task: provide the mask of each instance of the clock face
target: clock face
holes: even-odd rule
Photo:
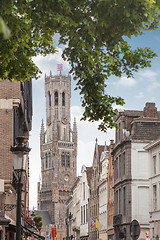
[[[67,173],[64,177],[65,182],[68,182],[69,180],[69,175]]]

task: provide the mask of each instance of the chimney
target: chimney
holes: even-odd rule
[[[144,108],[144,117],[158,118],[157,117],[157,108],[155,107],[155,103],[151,103],[147,102]]]

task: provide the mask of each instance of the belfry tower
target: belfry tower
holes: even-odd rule
[[[48,210],[53,224],[61,226],[65,226],[66,208],[65,203],[71,193],[71,188],[76,178],[77,164],[77,127],[76,122],[74,119],[73,130],[71,129],[70,118],[70,109],[71,87],[71,79],[70,75],[66,76],[62,76],[61,71],[59,76],[53,76],[50,71],[50,76],[45,76],[45,86],[46,108],[46,130],[42,119],[42,122],[40,136],[41,167],[42,182],[38,184],[38,210]]]

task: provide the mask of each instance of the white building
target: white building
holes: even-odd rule
[[[105,144],[105,148],[101,155],[100,160],[101,169],[99,181],[99,222],[103,225],[99,233],[99,238],[103,240],[107,240],[108,239],[107,236],[107,176],[108,172],[109,156],[109,151],[107,151],[107,148]]]
[[[73,189],[73,224],[72,228],[73,226],[74,238],[76,240],[78,240],[80,235],[80,204],[81,188],[82,188],[81,183],[81,176],[79,176],[76,181],[72,189]]]
[[[67,208],[66,215],[66,227],[67,225],[66,233],[67,239],[71,239],[72,236],[73,238],[73,196],[71,195],[67,201],[66,204],[66,210]]]
[[[81,172],[82,174],[81,183],[82,185],[80,199],[81,219],[80,228],[80,239],[84,240],[88,240],[89,234],[89,208],[88,201],[90,196],[90,192],[89,188],[91,173],[91,167],[86,167],[83,164]]]
[[[131,203],[132,215],[132,220],[137,219],[141,226],[141,230],[140,239],[145,239],[146,234],[145,234],[149,229],[149,184],[150,170],[149,155],[147,151],[143,148],[147,145],[147,141],[145,142],[139,141],[135,140],[137,141],[132,141],[131,148],[131,156],[132,182],[131,193],[132,199]]]
[[[149,234],[150,238],[155,239],[160,239],[160,137],[159,139],[154,141],[145,147],[145,151],[146,149],[149,153],[149,157],[150,165],[149,164],[150,170],[150,182],[149,180],[150,186],[150,192],[149,196],[150,202],[150,232]]]

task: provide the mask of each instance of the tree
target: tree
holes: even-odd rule
[[[43,225],[42,221],[42,217],[38,215],[36,215],[33,220],[34,220],[36,228],[37,228],[40,233],[40,231],[42,227],[42,223]]]
[[[77,86],[82,96],[82,105],[84,108],[83,119],[92,121],[102,120],[99,129],[106,131],[108,127],[114,127],[115,125],[113,118],[116,114],[112,107],[114,103],[124,105],[124,100],[120,97],[113,97],[106,93],[106,82],[112,74],[120,78],[124,74],[128,77],[133,76],[133,72],[139,71],[138,69],[151,66],[151,59],[157,55],[149,48],[132,50],[126,39],[134,35],[136,36],[141,35],[144,31],[157,29],[160,18],[159,14],[160,6],[159,0],[80,0],[6,0],[1,2],[1,16],[10,29],[12,34],[10,38],[5,41],[1,36],[0,43],[0,78],[18,81],[23,81],[27,80],[31,77],[37,78],[40,71],[32,61],[32,57],[41,54],[45,56],[50,53],[55,53],[55,48],[53,47],[54,37],[56,33],[60,34],[59,44],[63,44],[66,46],[63,52],[63,58],[71,63],[71,72],[74,78],[77,82]]]

